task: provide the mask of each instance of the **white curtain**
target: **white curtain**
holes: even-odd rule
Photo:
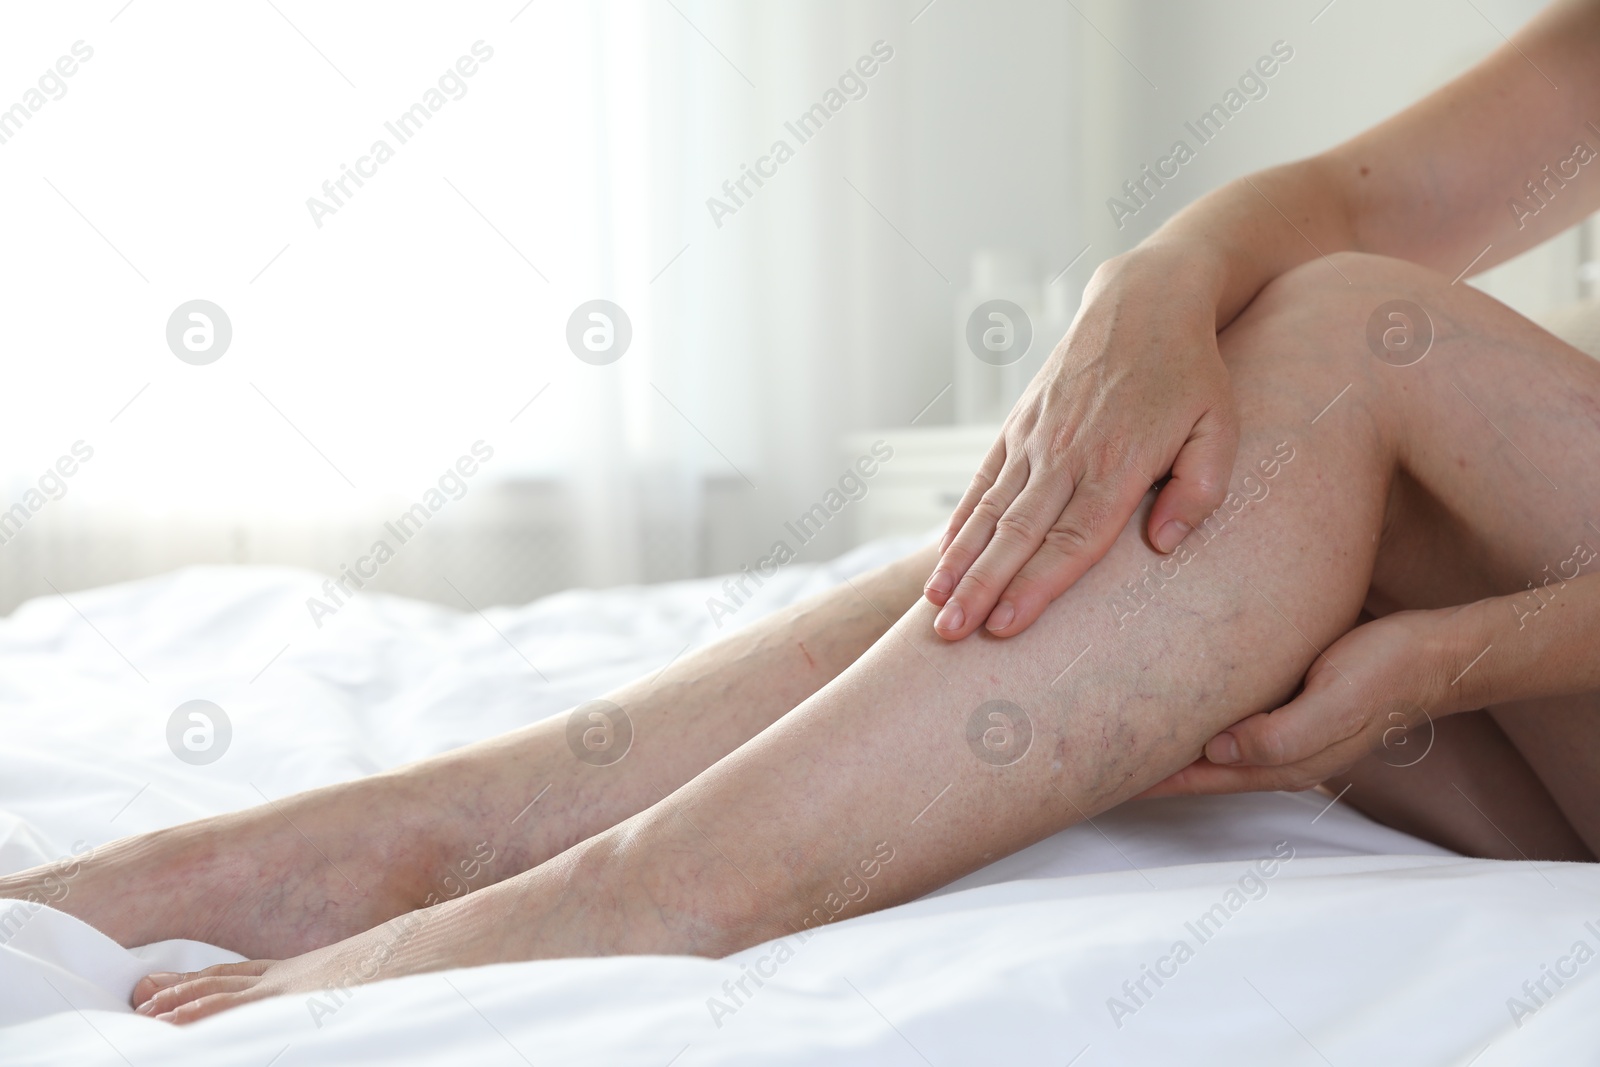
[[[903,324],[909,288],[947,285],[907,236],[906,12],[888,6],[641,3],[510,6],[496,16],[425,8],[392,18],[282,5],[283,12],[132,7],[110,22],[54,11],[15,16],[28,71],[84,39],[95,55],[8,144],[0,185],[16,209],[1,277],[8,295],[7,416],[0,424],[0,509],[24,500],[44,470],[81,438],[95,451],[59,500],[49,500],[0,551],[8,608],[22,592],[88,585],[191,561],[296,562],[334,571],[482,440],[495,454],[431,522],[504,528],[529,517],[544,531],[542,587],[655,580],[692,574],[763,545],[837,477],[839,433],[879,422],[904,424],[949,376]],[[199,297],[219,304],[233,325],[230,350],[207,367],[179,362],[162,332],[174,307]],[[620,304],[632,322],[632,346],[609,366],[580,363],[564,340],[572,309],[596,297]],[[720,225],[706,204],[782,138],[795,155]],[[844,107],[805,145],[786,129],[875,51],[874,76],[850,79]],[[442,105],[402,144],[391,125],[444,79]],[[323,184],[364,167],[370,175],[335,201]],[[419,577],[401,590],[432,594],[439,583]],[[391,158],[361,164],[384,139]],[[419,570],[415,551],[395,576]]]

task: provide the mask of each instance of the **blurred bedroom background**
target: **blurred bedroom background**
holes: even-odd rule
[[[947,515],[1013,397],[1067,325],[1096,263],[1135,244],[1185,203],[1230,177],[1321,149],[1377,121],[1472,64],[1540,7],[1532,0],[1060,0],[743,3],[724,0],[325,7],[294,0],[224,5],[115,0],[8,9],[0,52],[3,135],[5,388],[0,405],[1,613],[24,600],[206,563],[286,564],[337,576],[383,539],[395,550],[368,587],[462,606],[520,602],[565,588],[662,581],[740,569],[782,541],[821,561],[869,536],[928,530]],[[1536,319],[1596,291],[1594,222],[1473,282]],[[1276,45],[1276,73],[1174,177],[1118,220],[1106,203],[1159,157]],[[1023,306],[1036,334],[1024,360],[1006,368],[979,363],[964,346],[966,314],[991,297]],[[232,335],[212,363],[186,363],[168,343],[168,319],[192,299],[222,308]],[[576,308],[597,299],[622,308],[632,337],[613,362],[579,359],[567,338]],[[879,443],[893,455],[832,499],[846,467]],[[824,504],[803,545],[786,526]],[[387,525],[423,502],[403,544]],[[66,55],[75,72],[40,81]],[[622,326],[579,315],[579,330]]]

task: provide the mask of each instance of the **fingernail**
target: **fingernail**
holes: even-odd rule
[[[1241,758],[1241,752],[1236,739],[1230,733],[1224,733],[1217,736],[1207,747],[1206,755],[1210,762],[1217,764],[1231,764],[1239,762]]]
[[[1177,520],[1173,520],[1164,524],[1157,533],[1156,540],[1156,548],[1163,553],[1171,553],[1178,545],[1191,531],[1191,527],[1187,524]]]
[[[145,976],[144,980],[155,984],[158,989],[173,985],[183,979],[184,974],[173,972],[153,972]]]
[[[946,596],[954,589],[954,578],[950,572],[943,570],[938,570],[930,578],[925,588],[926,592],[941,596]]]
[[[964,612],[958,603],[952,600],[946,604],[936,617],[935,624],[936,629],[948,631],[959,630],[964,620]]]
[[[1012,621],[1015,615],[1014,607],[1008,603],[1001,603],[991,612],[986,626],[990,631],[995,632],[1005,629]]]

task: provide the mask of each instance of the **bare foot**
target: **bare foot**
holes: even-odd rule
[[[548,928],[567,924],[539,923],[525,883],[534,871],[465,898],[408,914],[331,945],[288,959],[259,959],[182,974],[156,972],[140,980],[131,999],[139,1013],[182,1025],[251,1001],[285,994],[348,990],[351,986],[415,973],[543,955],[597,955],[593,946],[571,945],[568,951],[539,951],[528,936],[529,923]]]
[[[450,869],[459,850],[464,858],[474,855],[471,843],[448,839],[456,828],[443,813],[425,803],[422,788],[403,774],[390,774],[319,789],[259,807],[112,842],[66,864],[54,864],[0,878],[0,897],[32,899],[53,904],[129,947],[172,938],[200,940],[253,957],[292,956],[334,942],[422,906],[491,880],[483,873],[471,887]]]
[[[588,840],[538,867],[468,896],[400,917],[342,941],[291,959],[248,961],[185,974],[155,973],[137,983],[131,1000],[140,1013],[181,1025],[262,998],[296,993],[326,995],[335,1006],[351,986],[418,973],[516,960],[624,954],[694,954],[717,957],[787,931],[767,926],[767,919],[738,919],[762,914],[740,884],[731,884],[725,870],[708,879],[708,861],[676,846],[653,851],[653,858],[627,860],[615,843],[629,835],[622,827]]]

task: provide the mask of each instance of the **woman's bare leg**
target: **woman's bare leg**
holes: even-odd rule
[[[1497,589],[1562,542],[1597,484],[1556,500],[1527,485],[1526,450],[1546,461],[1546,473],[1580,487],[1587,472],[1577,454],[1600,452],[1600,371],[1479,294],[1453,288],[1415,267],[1353,255],[1302,268],[1269,288],[1222,338],[1245,424],[1231,506],[1218,527],[1191,535],[1189,559],[1175,569],[1141,542],[1138,515],[1108,555],[1020,637],[945,643],[931,633],[932,607],[921,601],[859,661],[797,709],[662,802],[517,878],[415,916],[401,931],[379,930],[285,963],[242,965],[164,988],[142,1009],[184,1021],[253,997],[358,980],[392,974],[511,959],[627,952],[690,952],[719,955],[811,924],[905,901],[1143,790],[1195,758],[1217,730],[1289,696],[1314,655],[1354,621],[1370,588],[1404,607],[1459,602],[1472,595],[1464,574]],[[1390,367],[1365,350],[1367,316],[1395,296],[1427,302],[1438,332],[1429,361],[1412,368]],[[1485,397],[1516,449],[1480,432],[1471,396]],[[1434,509],[1414,507],[1405,480],[1424,486]],[[1479,650],[1459,650],[1462,669]]]
[[[292,955],[339,940],[437,900],[449,899],[519,873],[660,800],[808,697],[867,649],[918,596],[935,557],[931,547],[759,621],[605,697],[629,718],[631,746],[621,721],[612,724],[612,751],[571,748],[565,715],[381,775],[306,792],[271,804],[107,844],[61,871],[56,864],[0,879],[0,897],[36,898],[84,919],[127,946],[180,937],[212,942],[250,956]]]
[[[1490,708],[1490,713],[1537,775],[1562,814],[1586,846],[1586,855],[1578,854],[1577,858],[1592,859],[1600,855],[1600,700],[1590,693],[1578,696]],[[1512,829],[1505,829],[1518,859],[1523,857],[1525,847]],[[1529,837],[1538,833],[1537,828],[1529,827]],[[1590,542],[1600,548],[1600,536]],[[1526,857],[1537,858],[1535,853],[1527,850]]]
[[[1409,731],[1404,744],[1376,753],[1324,785],[1332,794],[1378,821],[1467,855],[1507,860],[1592,861],[1594,856],[1539,777],[1489,712],[1479,711],[1442,718]]]
[[[1475,292],[1411,277],[1405,268],[1385,264],[1379,277],[1391,296],[1422,302],[1434,318],[1435,348],[1416,366],[1381,369],[1390,389],[1403,390],[1427,416],[1427,431],[1412,433],[1404,442],[1391,510],[1399,517],[1386,531],[1390,550],[1380,556],[1372,602],[1380,610],[1441,607],[1492,596],[1523,593],[1526,627],[1560,625],[1557,611],[1540,609],[1541,600],[1560,601],[1560,583],[1544,584],[1580,543],[1600,551],[1600,394],[1596,361]],[[1473,855],[1507,859],[1593,859],[1600,847],[1600,694],[1581,695],[1492,707],[1468,725],[1445,724],[1427,761],[1410,766],[1410,755],[1378,753],[1329,786],[1353,785],[1345,800],[1371,815]],[[1426,557],[1427,567],[1407,562]]]

